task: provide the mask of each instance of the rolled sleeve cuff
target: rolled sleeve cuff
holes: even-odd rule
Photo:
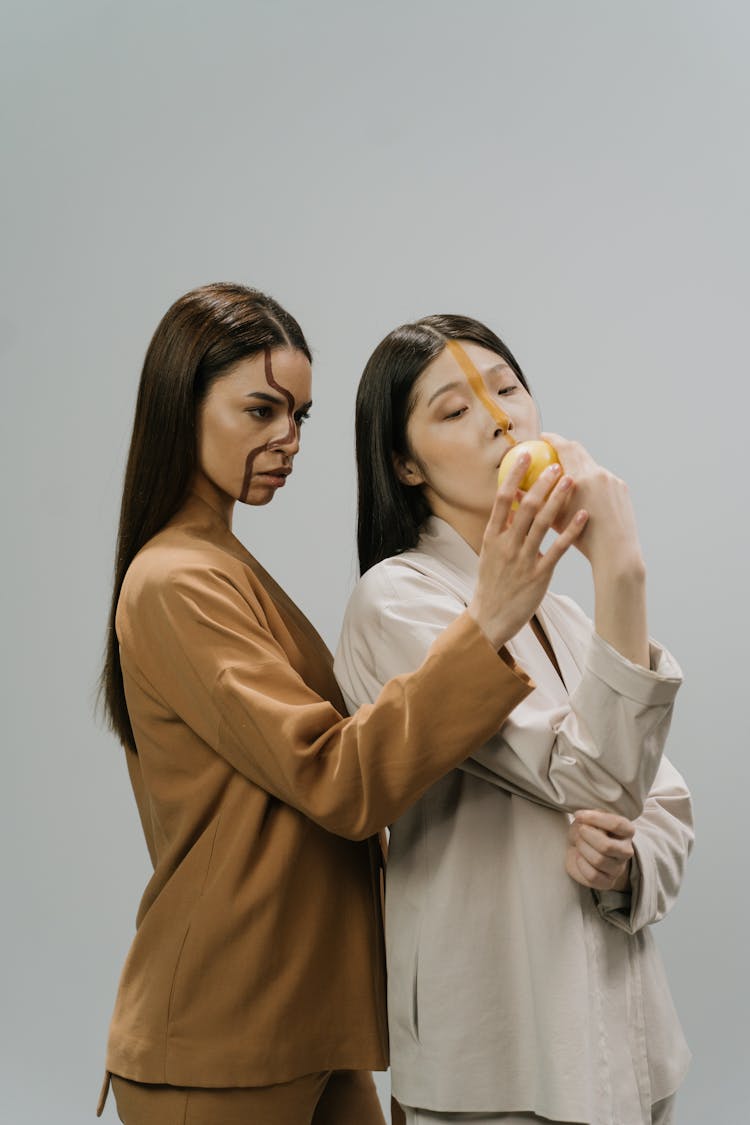
[[[612,891],[595,891],[594,896],[599,914],[608,922],[622,929],[632,932],[630,927],[632,895],[629,891],[620,892]]]
[[[648,920],[644,915],[644,905],[642,899],[643,883],[637,851],[631,862],[630,879],[630,886],[628,890],[620,892],[614,891],[593,891],[599,913],[605,921],[632,935],[644,926]]]
[[[669,704],[673,702],[682,681],[682,671],[673,656],[664,648],[654,641],[650,641],[650,670],[628,660],[596,633],[593,632],[586,658],[586,667],[594,675],[617,693],[642,705]]]

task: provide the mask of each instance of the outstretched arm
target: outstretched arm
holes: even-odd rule
[[[653,644],[651,650],[652,672],[631,663],[595,634],[591,623],[578,607],[566,600],[556,599],[557,613],[566,615],[560,626],[577,636],[584,664],[580,682],[566,702],[558,704],[535,690],[515,708],[498,732],[476,749],[460,768],[506,790],[569,813],[585,808],[604,808],[633,820],[641,813],[656,773],[670,723],[673,701],[681,681],[680,670],[668,653]],[[334,667],[350,707],[375,699],[383,684],[391,677],[419,666],[431,644],[465,608],[460,589],[451,587],[448,580],[404,559],[393,559],[388,566],[366,576],[350,602]]]

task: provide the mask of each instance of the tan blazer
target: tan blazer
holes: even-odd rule
[[[611,1125],[651,1124],[651,1104],[673,1093],[685,1073],[689,1057],[649,927],[669,910],[678,892],[692,837],[691,800],[681,776],[661,755],[681,674],[672,656],[652,642],[651,671],[632,665],[594,633],[591,623],[571,600],[547,595],[538,615],[562,673],[562,681],[529,625],[507,647],[537,686],[473,757],[436,784],[392,826],[386,882],[386,918],[393,1089],[400,1102],[438,1111],[532,1112],[551,1119]],[[377,565],[361,579],[347,610],[334,670],[352,708],[375,697],[384,681],[417,666],[431,643],[464,609],[476,581],[478,556],[448,524],[433,518],[416,549]],[[637,820],[631,894],[598,894],[575,883],[563,870],[571,811],[604,806]]]
[[[142,1082],[210,1086],[269,1085],[322,1069],[383,1069],[387,1064],[384,957],[382,946],[378,831],[495,729],[530,689],[528,679],[499,657],[467,614],[434,647],[422,671],[388,686],[377,704],[346,720],[327,650],[312,626],[203,501],[193,496],[176,518],[137,555],[126,576],[116,618],[128,708],[138,749],[126,757],[154,872],[143,896],[112,1019],[107,1057],[109,1071]]]

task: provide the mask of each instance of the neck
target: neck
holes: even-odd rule
[[[235,500],[212,484],[202,473],[198,472],[195,477],[191,491],[212,508],[231,532]]]
[[[457,510],[453,508],[447,508],[438,502],[432,504],[432,514],[448,523],[479,556],[481,551],[484,534],[489,516],[487,513]]]

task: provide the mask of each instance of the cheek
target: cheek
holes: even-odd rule
[[[227,408],[219,401],[209,401],[204,406],[200,419],[198,447],[199,451],[203,451],[208,455],[212,455],[226,444],[229,434],[229,418]]]
[[[199,462],[203,471],[223,487],[233,492],[238,492],[244,477],[246,460],[251,450],[253,442],[243,418],[214,417],[210,424],[202,427],[198,443],[198,452]]]
[[[467,449],[466,442],[459,442],[453,439],[446,439],[435,443],[432,448],[424,450],[425,456],[422,462],[424,475],[429,482],[440,491],[452,492],[461,487],[461,483],[466,477],[471,475],[471,448]],[[471,447],[476,448],[476,443],[472,443]]]
[[[529,396],[525,395],[523,400],[520,400],[515,404],[511,415],[516,425],[526,431],[531,431],[538,433],[540,426],[540,420],[536,403]]]

